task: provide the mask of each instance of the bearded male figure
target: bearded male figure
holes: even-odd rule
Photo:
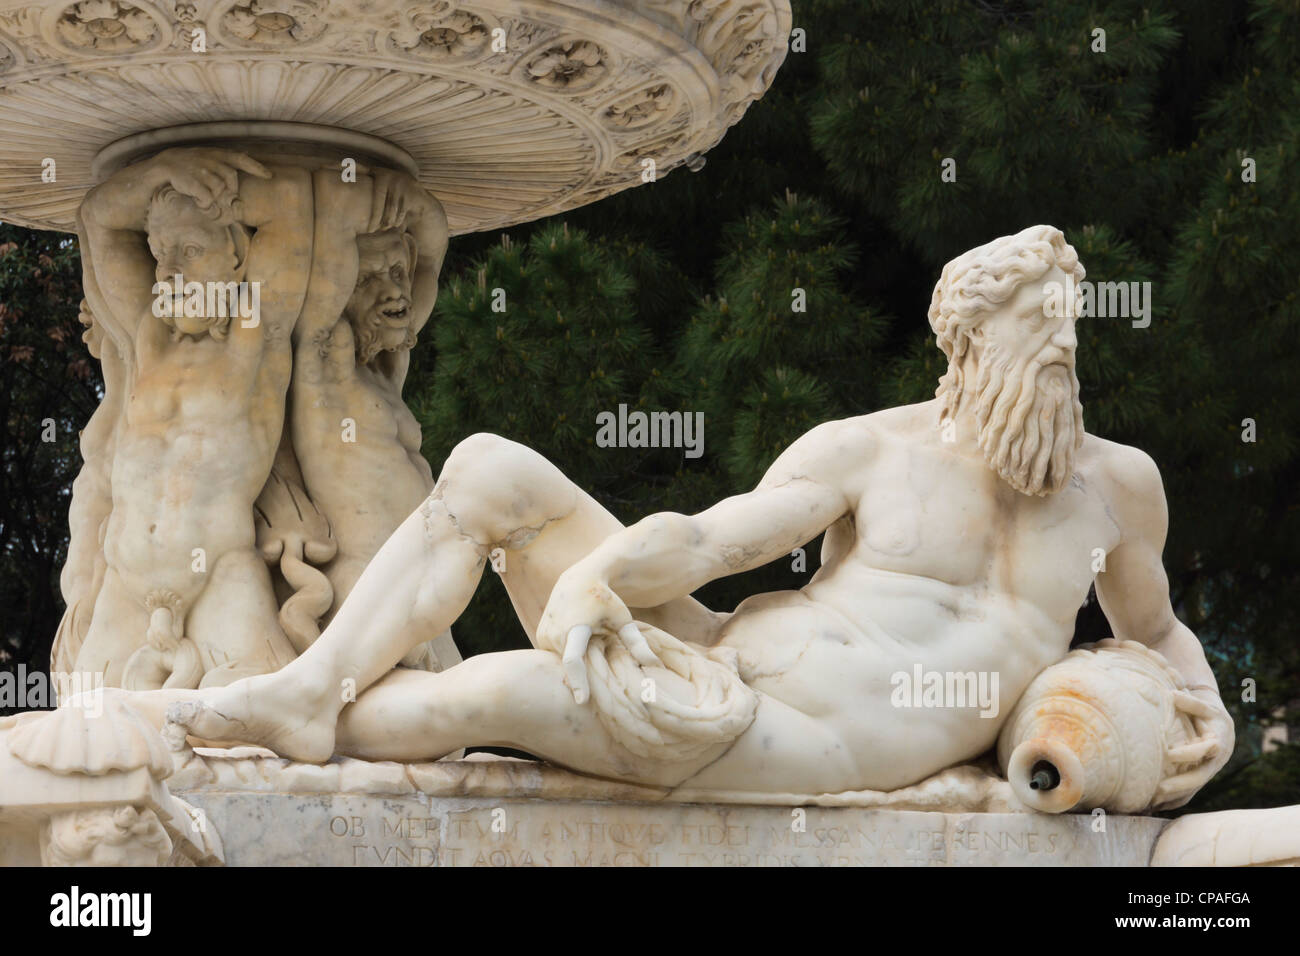
[[[317,217],[312,277],[301,320],[294,333],[295,373],[289,396],[288,430],[307,493],[327,518],[338,549],[322,567],[332,595],[321,616],[325,621],[344,601],[369,562],[405,517],[427,497],[434,484],[430,466],[421,454],[421,426],[401,398],[415,336],[429,318],[436,299],[438,278],[450,235],[441,205],[409,175],[373,168],[352,183],[342,182],[334,169],[317,171],[314,176],[316,204],[330,215]],[[448,630],[407,654],[404,663],[437,671],[461,660]],[[314,630],[290,629],[290,636],[300,652],[316,637]]]
[[[316,644],[283,670],[216,689],[175,695],[169,718],[203,740],[259,742],[288,757],[321,762],[336,753],[377,760],[426,760],[475,743],[514,746],[580,772],[641,783],[735,792],[804,793],[897,789],[989,750],[1003,722],[972,707],[900,708],[891,704],[891,675],[914,670],[997,673],[997,715],[1006,715],[1032,678],[1067,653],[1077,610],[1093,584],[1117,638],[1139,641],[1160,652],[1186,680],[1197,739],[1157,791],[1156,805],[1180,806],[1227,761],[1234,735],[1199,642],[1173,614],[1160,558],[1168,519],[1159,473],[1148,455],[1083,432],[1075,367],[1074,317],[1046,314],[1047,284],[1084,273],[1060,230],[1040,225],[972,250],[948,264],[935,290],[929,321],[950,363],[935,400],[820,425],[789,446],[756,487],[695,515],[655,514],[626,529],[540,455],[493,435],[473,435],[449,455],[433,492],[380,550]],[[480,655],[438,674],[390,670],[411,647],[444,629],[464,610],[495,547],[506,551],[503,579],[534,649]],[[825,531],[821,569],[805,588],[748,598],[731,614],[712,613],[689,596],[704,583],[781,558]],[[365,692],[348,706],[339,690],[350,682]],[[1104,573],[1091,570],[1098,547],[1107,554]]]

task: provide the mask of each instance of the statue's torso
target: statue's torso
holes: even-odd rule
[[[161,570],[175,565],[188,574],[190,561],[179,562],[175,556],[201,547],[211,561],[232,548],[252,547],[254,536],[251,506],[268,475],[283,419],[283,387],[274,395],[276,384],[259,375],[260,363],[248,364],[248,355],[231,341],[206,338],[170,342],[140,370],[130,389],[117,435],[112,479],[113,507],[105,543],[107,557],[121,573],[150,578],[185,575]]]
[[[325,570],[335,590],[336,609],[367,564],[404,518],[420,505],[433,486],[432,471],[420,452],[421,434],[419,423],[401,400],[400,394],[370,368],[336,360],[322,365],[322,374],[294,378],[290,428],[307,489],[316,505],[329,516],[332,532],[339,544],[338,554]],[[353,348],[349,337],[345,348]]]
[[[932,761],[969,759],[991,745],[1004,717],[1031,679],[1068,650],[1076,614],[1094,577],[1095,548],[1107,553],[1119,543],[1120,533],[1108,510],[1102,443],[1090,436],[1076,458],[1074,480],[1060,494],[1043,498],[1024,496],[1003,483],[980,457],[958,454],[931,433],[898,420],[873,429],[879,437],[854,496],[851,534],[802,590],[757,596],[743,603],[725,626],[720,642],[739,650],[741,675],[750,686],[835,726],[851,749],[861,750],[882,773],[876,785],[889,785],[888,748],[933,747]],[[894,694],[900,672],[913,676],[920,672],[996,674],[997,716],[981,718],[976,707],[921,709],[897,706]]]

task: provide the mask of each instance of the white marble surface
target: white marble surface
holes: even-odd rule
[[[417,168],[423,186],[444,201],[453,234],[493,230],[563,212],[646,182],[648,160],[659,178],[713,147],[769,87],[786,56],[792,17],[789,0],[462,0],[453,4],[420,0],[192,0],[178,4],[123,0],[0,0],[0,129],[14,134],[0,137],[0,212],[7,223],[73,232],[80,199],[113,163],[94,162],[103,149],[125,140],[108,158],[121,163],[124,152],[178,145],[177,127],[267,119],[342,129],[383,139],[385,147],[334,137],[356,159]],[[241,130],[209,131],[209,141],[229,145]],[[57,162],[57,181],[40,181],[45,157]]]
[[[1075,367],[1074,313],[1047,308],[1051,287],[1085,272],[1060,230],[1039,225],[969,251],[948,264],[935,288],[929,321],[950,363],[935,400],[819,425],[780,454],[758,486],[693,515],[660,512],[625,528],[554,465],[524,446],[484,433],[463,440],[443,464],[433,491],[380,548],[316,644],[283,670],[183,700],[173,715],[200,740],[256,742],[290,758],[318,763],[336,753],[373,760],[422,761],[477,743],[513,746],[582,773],[636,784],[713,791],[792,793],[895,790],[989,752],[1029,684],[1054,665],[1061,680],[1044,691],[1036,713],[1080,694],[1100,716],[1078,733],[1067,719],[1031,722],[1016,729],[1039,756],[1022,769],[1056,758],[1060,800],[1041,802],[1040,810],[1173,808],[1186,802],[1229,758],[1234,733],[1198,639],[1174,616],[1161,559],[1168,518],[1159,471],[1144,452],[1085,433]],[[453,625],[496,551],[505,556],[498,571],[534,649],[478,656],[439,675],[391,671],[416,643]],[[730,614],[708,610],[690,596],[709,581],[777,561],[824,532],[822,568],[802,590],[755,595]],[[1076,612],[1094,585],[1117,642],[1061,663],[1072,639]],[[1147,668],[1143,689],[1118,676]],[[916,674],[911,693],[899,693],[898,678]]]
[[[228,865],[435,866],[989,866],[1145,866],[1165,820],[1147,817],[1113,817],[1104,832],[1095,832],[1087,815],[975,814],[854,809],[604,803],[517,799],[385,797],[342,794],[288,794],[209,791],[187,795],[224,835]]]
[[[1159,840],[1152,861],[1154,866],[1220,867],[1261,866],[1300,866],[1300,805],[1274,808],[1225,811],[1186,815],[1170,823]]]

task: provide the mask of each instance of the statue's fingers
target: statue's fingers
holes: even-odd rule
[[[589,697],[589,685],[585,662],[585,655],[592,633],[592,628],[587,625],[577,625],[570,629],[566,638],[562,662],[566,682],[573,694],[576,703],[584,704]]]
[[[271,171],[264,165],[245,153],[234,151],[226,151],[226,161],[231,165],[250,174],[267,180],[272,177]]]
[[[395,227],[400,221],[399,212],[401,201],[399,192],[390,181],[386,194],[381,227],[386,229]]]
[[[1165,779],[1158,785],[1153,799],[1153,803],[1176,799],[1180,799],[1199,787],[1202,782],[1202,775],[1195,771],[1189,771]]]
[[[220,177],[227,192],[238,194],[238,179],[239,171],[231,165],[222,163],[214,166],[213,172]]]
[[[1212,705],[1185,690],[1174,691],[1174,704],[1180,710],[1190,715],[1209,719],[1217,716],[1218,712]]]
[[[366,232],[373,233],[381,230],[386,206],[388,199],[388,192],[386,186],[381,179],[376,178],[372,204]]]
[[[1169,759],[1176,763],[1199,763],[1218,754],[1219,746],[1217,739],[1208,735],[1169,749],[1168,754]]]
[[[618,632],[620,639],[637,663],[643,666],[652,666],[663,667],[662,662],[653,652],[636,622],[630,622],[622,627]]]
[[[193,200],[196,205],[205,209],[210,207],[215,197],[210,186],[195,173],[188,175],[174,177],[171,185],[179,192]]]
[[[221,177],[211,170],[200,167],[194,171],[194,175],[210,194],[210,200],[202,205],[210,205],[220,197],[225,191],[226,187]]]

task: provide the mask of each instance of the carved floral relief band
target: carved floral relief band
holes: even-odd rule
[[[72,232],[76,207],[97,178],[91,167],[97,153],[119,140],[162,128],[212,122],[283,120],[355,131],[384,140],[414,158],[421,183],[444,203],[452,235],[499,228],[572,209],[642,182],[641,158],[654,158],[658,177],[710,150],[770,84],[786,53],[791,14],[786,0],[621,0],[617,2],[478,0],[468,3],[403,0],[130,0],[82,0],[70,3],[0,0],[0,130],[0,209],[7,222]],[[57,160],[58,180],[32,190],[46,157]],[[204,29],[205,53],[192,50],[196,27]]]

